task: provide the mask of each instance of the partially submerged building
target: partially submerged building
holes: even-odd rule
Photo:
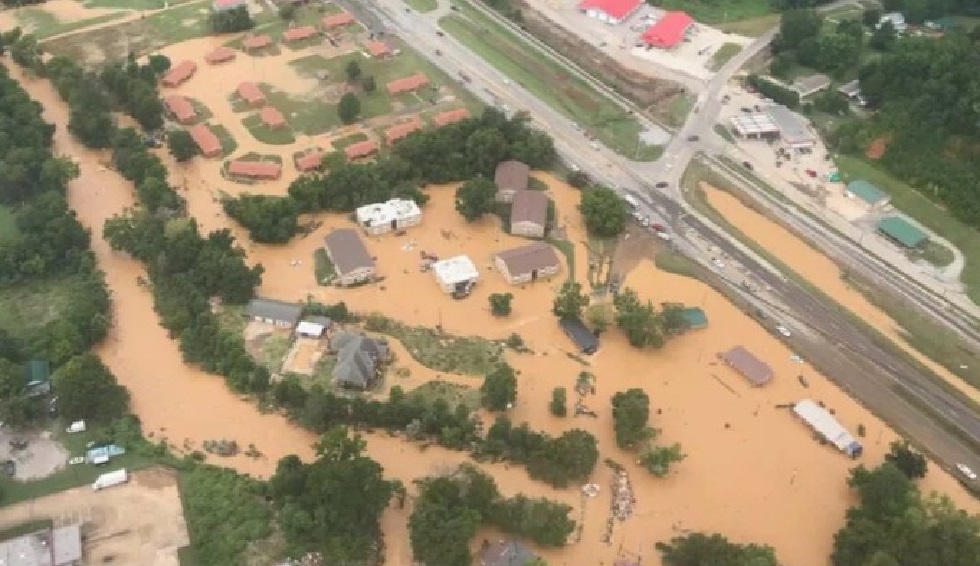
[[[326,154],[322,151],[318,150],[314,150],[298,156],[294,159],[294,163],[298,171],[305,173],[315,171],[321,169],[323,164],[323,159]]]
[[[337,357],[332,374],[333,383],[337,386],[350,389],[366,390],[376,383],[381,374],[382,365],[387,362],[390,356],[390,352],[387,342],[383,339],[342,331],[333,336],[330,342],[330,349]]]
[[[331,231],[324,239],[326,253],[336,272],[336,283],[341,286],[351,286],[371,280],[375,274],[375,261],[368,251],[356,230],[352,228],[344,228]]]
[[[550,200],[544,192],[530,189],[516,192],[512,198],[510,221],[510,233],[516,235],[537,238],[544,238],[548,223],[548,213],[550,205]]]
[[[282,166],[278,163],[270,161],[261,161],[243,160],[239,159],[231,162],[228,167],[227,173],[229,177],[234,179],[257,180],[274,180],[279,178],[281,174]]]
[[[421,210],[415,202],[409,199],[394,198],[385,202],[362,206],[356,209],[355,214],[357,222],[368,234],[379,235],[392,231],[406,229],[420,224],[422,217]]]
[[[203,157],[210,158],[220,156],[222,152],[222,147],[219,139],[210,129],[206,124],[198,124],[189,129],[190,136],[197,146]]]
[[[499,163],[496,168],[494,177],[494,181],[497,186],[497,200],[501,202],[512,202],[516,193],[528,190],[530,179],[530,167],[522,162],[515,160],[507,160]]]
[[[833,445],[845,454],[852,458],[857,458],[863,453],[863,447],[838,421],[830,412],[812,400],[806,399],[794,404],[793,413],[823,439]]]
[[[727,351],[719,354],[719,357],[723,362],[745,378],[752,386],[757,387],[763,386],[769,383],[774,377],[774,372],[770,366],[755,356],[742,346],[738,345]]]
[[[498,252],[494,257],[494,265],[509,284],[516,285],[532,282],[542,278],[550,278],[561,271],[561,263],[557,254],[552,246],[544,242],[536,242],[530,244]]]
[[[252,321],[270,324],[279,328],[290,329],[295,327],[301,316],[302,308],[299,304],[257,297],[250,300],[246,308],[246,314]]]
[[[465,255],[460,255],[431,263],[431,269],[435,276],[436,280],[443,292],[461,297],[466,296],[479,279],[479,271],[471,259]]]
[[[579,352],[587,355],[591,355],[597,352],[599,345],[598,339],[594,333],[586,327],[584,323],[577,317],[572,319],[560,319],[559,324],[563,331],[576,346]]]
[[[271,106],[267,106],[260,109],[259,116],[260,120],[264,126],[270,129],[278,129],[284,127],[287,123],[286,119],[282,113],[276,108]]]
[[[528,566],[538,557],[519,541],[515,540],[505,540],[501,539],[489,544],[486,544],[480,553],[480,559],[479,566]]]
[[[190,100],[183,96],[179,95],[169,95],[164,98],[164,105],[169,114],[180,124],[187,124],[196,120],[197,114]]]
[[[259,87],[253,82],[246,81],[239,84],[236,90],[238,97],[251,107],[259,107],[266,103],[266,97]]]
[[[224,63],[235,59],[236,55],[236,51],[226,46],[220,46],[205,55],[205,60],[208,64],[213,65]]]

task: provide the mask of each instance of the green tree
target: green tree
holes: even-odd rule
[[[291,3],[285,3],[280,5],[278,10],[278,14],[281,19],[285,21],[290,21],[294,19],[296,12],[296,6]]]
[[[628,213],[625,204],[614,191],[605,187],[595,187],[582,190],[579,208],[589,233],[602,238],[612,238],[617,236],[625,230]]]
[[[487,374],[481,387],[481,397],[483,406],[492,411],[501,411],[511,408],[516,399],[517,393],[517,382],[514,370],[508,364],[504,363],[494,368],[491,372]]]
[[[585,482],[594,470],[599,454],[595,437],[582,429],[573,429],[548,442],[540,449],[534,452],[527,464],[528,473],[532,478],[539,479],[555,487],[564,488],[571,482]]]
[[[491,180],[481,177],[462,183],[456,190],[455,206],[457,211],[469,222],[477,220],[494,209],[497,187]]]
[[[612,399],[612,409],[616,442],[620,448],[632,450],[637,448],[652,436],[652,429],[648,426],[649,414],[649,397],[643,389],[634,388],[621,392],[617,392]]]
[[[897,440],[891,443],[889,453],[885,455],[885,460],[896,466],[900,470],[910,479],[914,480],[924,478],[927,472],[927,460],[925,456],[914,449],[905,441],[899,441]]]
[[[669,543],[659,542],[655,546],[661,553],[665,566],[779,566],[772,547],[751,544],[743,545],[730,542],[727,538],[719,534],[693,533],[672,539]]]
[[[872,9],[866,9],[862,15],[862,24],[866,27],[873,29],[881,22],[881,18],[883,14],[881,9],[874,8]]]
[[[586,317],[595,335],[599,336],[607,330],[611,322],[610,310],[608,303],[591,305],[586,312]]]
[[[289,241],[297,232],[299,228],[297,222],[299,211],[296,201],[288,197],[244,194],[235,199],[230,198],[223,201],[223,207],[226,213],[249,230],[250,239],[256,242],[265,243],[284,243]]]
[[[218,11],[212,11],[209,16],[209,25],[212,32],[218,34],[226,34],[244,31],[254,27],[254,23],[250,16],[249,12],[245,6],[240,6],[230,10]]]
[[[645,451],[640,458],[640,463],[648,472],[657,477],[665,477],[669,472],[670,466],[674,463],[682,461],[685,457],[680,444],[675,443],[669,446],[658,446],[652,447]]]
[[[157,75],[161,75],[171,68],[171,61],[167,56],[160,54],[152,54],[148,56],[148,67]]]
[[[491,312],[495,317],[504,317],[510,315],[512,311],[512,307],[513,293],[494,293],[489,295],[489,301]]]
[[[376,91],[377,87],[376,80],[374,76],[369,76],[362,77],[361,84],[362,90],[366,93],[372,93]]]
[[[586,307],[588,307],[590,301],[589,296],[583,293],[581,284],[571,280],[567,280],[562,286],[558,294],[553,303],[552,313],[561,320],[565,320],[580,319]]]
[[[361,112],[361,104],[359,99],[352,93],[346,93],[341,98],[337,107],[338,116],[344,124],[353,124],[357,119]]]
[[[894,45],[898,36],[893,24],[889,21],[885,21],[873,33],[869,41],[869,46],[878,51],[889,51]]]
[[[557,417],[563,417],[567,416],[567,392],[565,387],[555,387],[552,392],[551,400],[549,404],[549,410],[551,414]]]
[[[791,9],[783,11],[781,15],[779,33],[775,42],[778,51],[798,49],[805,40],[818,37],[823,24],[823,18],[815,10],[807,8],[805,9]]]
[[[118,383],[110,371],[97,356],[91,353],[84,353],[73,358],[56,370],[52,376],[53,385],[58,397],[58,412],[66,421],[86,420],[92,422],[108,422],[121,417],[128,412],[129,392]]]
[[[188,161],[199,154],[199,148],[187,130],[175,130],[167,133],[167,143],[169,152],[177,162],[184,162]]]
[[[362,72],[361,68],[357,60],[351,59],[345,67],[345,73],[348,82],[353,83],[361,76]]]
[[[637,348],[644,348],[648,347],[661,348],[665,343],[663,320],[650,301],[642,304],[635,291],[629,288],[624,288],[614,297],[613,302],[616,311],[615,320],[616,324],[625,334],[630,345]]]

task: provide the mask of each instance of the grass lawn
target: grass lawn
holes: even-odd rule
[[[40,8],[25,7],[17,11],[15,17],[20,24],[31,29],[34,36],[39,40],[115,20],[126,16],[125,12],[112,13],[80,20],[65,22],[60,21],[55,14]]]
[[[141,10],[154,10],[163,8],[165,3],[171,6],[175,6],[193,1],[195,0],[85,0],[81,3],[87,8],[111,8]]]
[[[502,359],[503,346],[495,342],[478,336],[463,337],[444,334],[435,329],[408,326],[379,314],[370,314],[366,320],[366,330],[389,335],[401,341],[408,351],[419,363],[436,371],[482,376],[488,374]]]
[[[682,126],[693,109],[695,100],[691,97],[685,94],[681,94],[674,97],[671,101],[664,116],[664,120],[672,127],[678,127]]]
[[[222,150],[222,156],[226,157],[230,155],[237,149],[238,145],[230,133],[224,126],[212,124],[209,124],[209,127],[218,138],[221,144]]]
[[[213,114],[208,106],[197,100],[192,98],[188,98],[195,111],[196,116],[192,123],[195,124],[205,122],[211,118],[212,118]]]
[[[363,133],[359,132],[348,136],[337,139],[332,142],[332,146],[334,150],[339,152],[344,150],[347,147],[356,143],[367,140],[368,136]]]
[[[244,336],[244,332],[247,325],[247,318],[245,314],[244,306],[238,305],[230,305],[224,304],[217,316],[218,322],[221,329],[240,337]]]
[[[742,46],[736,43],[726,42],[713,54],[707,66],[711,71],[716,71],[737,55],[742,51]]]
[[[570,241],[562,239],[555,239],[551,238],[546,240],[565,256],[567,268],[565,273],[567,281],[575,281],[575,247]]]
[[[937,267],[945,267],[949,265],[954,261],[955,257],[952,251],[948,248],[936,242],[928,241],[918,249],[908,251],[906,255],[913,260],[923,260]]]
[[[934,203],[918,191],[864,160],[856,157],[842,156],[837,159],[837,164],[845,182],[855,179],[865,179],[890,195],[892,205],[940,236],[948,240],[965,255],[966,263],[960,279],[967,285],[967,294],[973,302],[980,303],[980,232],[956,219],[942,207]]]
[[[416,11],[422,13],[432,12],[438,8],[438,0],[404,0],[406,4]]]
[[[319,285],[329,285],[328,281],[332,280],[336,275],[336,271],[334,266],[327,255],[325,249],[321,248],[317,248],[314,252],[314,273],[316,280]]]
[[[717,134],[730,143],[735,143],[736,141],[734,136],[729,129],[729,128],[722,124],[717,124],[712,128]]]
[[[431,405],[441,398],[449,405],[451,411],[461,404],[473,409],[480,408],[480,393],[479,389],[458,384],[441,381],[429,381],[406,393],[406,400],[418,402],[427,406]],[[397,385],[396,381],[391,385]]]
[[[268,127],[262,123],[258,113],[245,117],[242,122],[256,140],[262,143],[270,145],[285,145],[295,143],[295,138],[292,131],[288,126],[274,129]]]
[[[35,281],[27,285],[0,288],[0,327],[18,336],[26,328],[38,328],[58,318],[62,312],[69,308],[73,296],[77,300],[76,286],[78,282],[71,278],[64,278],[41,281]]]
[[[277,373],[281,368],[285,357],[292,345],[292,337],[289,335],[276,333],[262,338],[258,363],[264,366],[272,373]]]
[[[662,271],[701,280],[704,269],[692,260],[683,255],[664,250],[655,255],[655,266]]]
[[[0,205],[0,243],[4,243],[14,241],[19,237],[19,233],[16,222],[16,215],[12,207]]]
[[[697,21],[710,24],[722,24],[770,15],[774,12],[773,3],[769,0],[720,0],[712,2],[690,2],[686,0],[664,0],[657,5],[666,10],[684,10]]]
[[[730,21],[718,24],[714,27],[726,32],[749,37],[757,37],[780,25],[780,16],[777,14],[768,14],[736,21]]]
[[[640,124],[610,100],[603,96],[583,81],[566,73],[557,63],[507,29],[465,4],[459,4],[461,14],[451,14],[440,19],[440,26],[454,37],[503,73],[560,112],[592,132],[608,147],[632,159],[637,151],[637,141],[642,128]]]

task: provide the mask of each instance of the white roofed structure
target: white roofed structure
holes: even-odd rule
[[[451,293],[458,290],[460,286],[472,285],[479,277],[479,271],[471,259],[464,255],[461,255],[432,263],[431,268],[434,273],[438,283],[445,293]]]
[[[358,223],[368,234],[379,235],[390,231],[403,229],[420,224],[421,220],[421,210],[413,200],[394,198],[382,203],[370,204],[356,208],[356,219]]]
[[[743,113],[732,117],[731,121],[734,132],[741,137],[754,139],[779,137],[780,130],[776,123],[766,113],[755,113],[747,114]]]
[[[301,321],[297,326],[296,333],[301,336],[314,338],[318,338],[322,336],[326,329],[325,325],[319,323],[307,321]]]
[[[806,399],[795,404],[793,408],[794,413],[824,439],[835,446],[842,452],[852,458],[857,458],[863,451],[863,447],[837,420],[830,412],[812,400]]]

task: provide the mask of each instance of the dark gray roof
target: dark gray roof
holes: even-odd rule
[[[495,173],[494,180],[499,189],[517,190],[519,191],[528,189],[530,171],[530,167],[522,162],[514,160],[508,160],[499,163],[496,168]]]
[[[525,566],[537,557],[519,541],[507,540],[498,540],[490,545],[481,552],[481,566]]]
[[[580,319],[561,319],[559,323],[566,335],[573,340],[583,353],[591,354],[596,352],[598,348],[598,339],[584,324]]]
[[[512,277],[555,266],[561,264],[553,247],[544,242],[535,242],[528,245],[517,247],[500,252],[496,255],[505,263]]]
[[[535,190],[521,190],[514,195],[511,207],[511,213],[510,222],[512,223],[529,221],[542,226],[546,225],[549,203],[549,198],[543,192]]]
[[[258,298],[254,298],[247,304],[246,313],[251,317],[256,317],[288,322],[295,325],[301,314],[302,309],[299,305],[271,299]]]
[[[378,361],[387,358],[388,348],[386,341],[348,332],[340,332],[331,339],[331,349],[337,354],[337,361],[332,374],[334,383],[341,386],[364,389],[370,386],[376,375],[376,369]]]
[[[720,354],[720,358],[749,381],[752,385],[757,386],[765,385],[772,380],[774,373],[770,366],[756,357],[742,346],[735,346],[728,351]]]
[[[364,267],[373,268],[375,264],[374,260],[367,250],[357,231],[351,228],[332,230],[325,238],[325,244],[338,274],[342,276]]]

